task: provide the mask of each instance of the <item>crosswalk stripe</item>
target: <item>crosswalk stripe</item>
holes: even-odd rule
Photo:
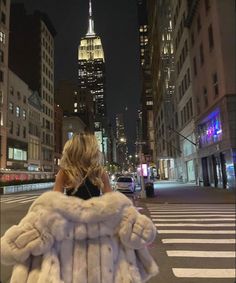
[[[219,268],[215,269],[197,268],[172,268],[172,270],[174,274],[176,277],[189,278],[231,278],[235,278],[236,277],[236,273],[235,269],[223,269]]]
[[[177,227],[181,226],[182,228],[182,226],[187,227],[235,227],[236,225],[235,223],[224,223],[210,224],[194,223],[176,223],[172,224],[168,223],[164,224],[163,223],[159,223],[154,225],[157,227],[162,227],[166,226],[171,227]]]
[[[194,244],[194,243],[199,244],[235,244],[236,242],[236,240],[234,239],[203,239],[197,238],[199,239],[187,238],[169,238],[167,239],[163,239],[161,240],[163,244],[168,244],[179,243],[183,244],[187,243]]]
[[[9,201],[4,202],[8,204],[11,203],[24,203],[22,202],[27,201],[28,202],[33,200],[37,198],[39,196],[35,196],[33,197],[29,197],[25,198],[27,197],[20,199],[16,199]]]
[[[236,231],[234,230],[170,230],[172,229],[166,230],[159,230],[159,229],[157,230],[159,234],[227,234],[236,234]]]
[[[28,199],[24,201],[20,201],[20,203],[27,203],[27,202],[32,202],[34,199]],[[36,198],[35,198],[36,199]]]
[[[166,252],[168,256],[173,257],[203,257],[212,258],[210,257],[219,258],[234,258],[236,253],[231,251],[196,251],[190,250],[192,251],[186,250],[167,250]]]
[[[179,219],[189,217],[200,217],[204,216],[211,217],[227,217],[236,216],[236,214],[230,214],[232,213],[228,214],[229,213],[225,214],[209,214],[211,215],[207,214],[193,214],[189,215],[191,214],[185,215],[161,215],[154,213],[156,214],[151,214],[152,217],[157,217],[158,215],[158,218],[162,218],[166,217],[171,218],[177,218]]]
[[[234,217],[230,218],[181,218],[175,219],[171,218],[161,218],[163,219],[156,218],[152,218],[152,221],[155,222],[181,222],[204,222],[208,221],[212,222],[217,221],[234,221],[236,218]]]
[[[188,212],[187,214],[189,215],[196,214],[200,214],[206,216],[204,215],[219,213],[224,214],[228,214],[233,212],[235,211],[229,212],[223,212],[217,211],[215,212],[191,212],[193,213]],[[166,215],[176,215],[186,214],[186,212],[178,212],[178,214],[177,213],[177,212],[153,212],[150,214]]]

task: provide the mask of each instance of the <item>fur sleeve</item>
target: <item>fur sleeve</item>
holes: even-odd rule
[[[143,215],[142,215],[133,207],[129,207],[124,211],[124,215],[120,225],[119,234],[120,239],[124,246],[134,249],[139,249],[150,243],[155,239],[156,235],[156,229],[152,222],[147,216]]]
[[[16,263],[23,262],[28,258],[31,254],[36,256],[42,254],[46,252],[50,249],[53,244],[55,240],[60,240],[64,238],[66,233],[68,224],[62,216],[56,212],[48,211],[43,209],[40,211],[30,212],[23,218],[19,224],[11,227],[4,235],[1,239],[1,262],[6,265],[12,265]]]

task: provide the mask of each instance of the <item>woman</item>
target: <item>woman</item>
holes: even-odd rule
[[[147,281],[158,273],[158,267],[149,253],[147,246],[155,239],[156,229],[151,220],[137,211],[130,200],[122,194],[117,192],[112,192],[107,175],[101,165],[101,156],[95,136],[88,134],[75,135],[65,145],[61,162],[61,168],[57,176],[53,191],[42,194],[31,206],[28,212],[18,225],[11,227],[1,239],[1,260],[3,264],[14,265],[11,281],[13,283],[122,283],[130,282],[141,283]],[[66,195],[57,192],[63,192],[65,187]],[[105,194],[100,197],[100,191]]]
[[[97,141],[96,137],[92,134],[86,133],[82,133],[74,136],[69,140],[65,144],[60,165],[61,168],[58,173],[56,177],[56,181],[53,190],[55,191],[64,192],[64,189],[66,189],[66,194],[79,197],[86,200],[92,197],[98,196],[102,193],[112,192],[108,176],[101,164],[102,160],[101,152],[99,150]]]

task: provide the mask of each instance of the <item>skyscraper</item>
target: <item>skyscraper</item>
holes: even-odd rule
[[[97,129],[101,130],[104,126],[104,121],[106,120],[107,112],[106,114],[105,89],[105,62],[103,49],[100,37],[95,34],[94,27],[94,22],[92,12],[92,5],[91,0],[89,0],[89,10],[88,29],[86,35],[81,39],[80,44],[78,50],[78,80],[79,88],[83,89],[87,89],[91,94],[93,99],[94,115],[95,124],[94,125],[95,130]]]
[[[11,5],[11,14],[9,42],[9,68],[26,83],[32,91],[37,91],[41,99],[42,105],[42,122],[41,135],[42,144],[40,161],[41,170],[44,171],[52,172],[54,164],[53,162],[54,146],[54,137],[53,133],[54,129],[54,39],[56,32],[49,18],[44,12],[36,11],[32,14],[27,14],[23,3],[16,3]]]

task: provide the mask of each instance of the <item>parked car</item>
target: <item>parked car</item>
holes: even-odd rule
[[[117,180],[115,186],[115,190],[123,192],[130,192],[134,193],[136,188],[136,186],[135,182],[133,178],[129,176],[119,176]]]

